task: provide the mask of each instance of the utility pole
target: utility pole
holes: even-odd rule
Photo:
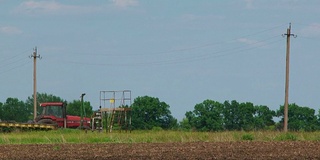
[[[36,59],[39,58],[41,59],[40,55],[37,54],[37,47],[35,47],[33,53],[30,57],[31,58],[35,59],[34,60],[34,67],[33,80],[34,84],[33,85],[33,91],[34,103],[33,101],[34,107],[34,120],[36,119],[37,113],[37,98],[36,83]]]
[[[80,129],[83,129],[83,115],[84,109],[83,102],[83,98],[85,95],[85,93],[84,93],[82,94],[81,95],[81,110],[80,108],[81,112],[81,116],[80,125]]]
[[[284,111],[284,129],[283,127],[284,132],[287,132],[288,128],[288,106],[289,88],[289,69],[290,51],[290,38],[292,35],[295,39],[297,35],[291,34],[291,23],[289,23],[289,27],[286,34],[284,34],[282,35],[287,37],[286,52],[286,67],[285,84],[285,94]]]

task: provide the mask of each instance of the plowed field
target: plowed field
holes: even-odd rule
[[[122,144],[112,144],[108,143],[100,144],[41,144],[19,145],[0,145],[0,158],[3,159],[81,159],[176,159],[255,159],[271,159],[275,160],[282,159],[320,159],[320,142],[297,141],[297,142],[288,141],[284,142],[206,142],[184,143],[144,143]]]

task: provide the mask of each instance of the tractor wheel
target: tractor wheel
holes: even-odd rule
[[[90,130],[92,129],[88,126],[84,126],[80,127],[81,126],[77,127],[77,129],[86,130]]]
[[[42,119],[40,120],[36,123],[41,124],[52,124],[56,126],[58,126],[56,122],[51,120],[52,119]]]

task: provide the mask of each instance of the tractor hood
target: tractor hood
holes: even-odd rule
[[[81,119],[81,117],[79,116],[67,115],[67,120],[70,121],[70,120],[73,121],[80,121]],[[83,120],[90,121],[90,118],[84,117],[83,116]]]

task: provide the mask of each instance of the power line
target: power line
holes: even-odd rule
[[[230,49],[221,50],[214,52],[205,53],[201,55],[197,54],[193,54],[188,57],[178,57],[173,59],[167,60],[161,60],[137,63],[138,62],[127,64],[129,63],[124,64],[96,63],[81,62],[73,61],[62,61],[65,63],[69,63],[83,65],[87,65],[108,66],[135,66],[156,65],[166,65],[170,64],[187,63],[204,60],[216,57],[220,57],[238,53],[246,51],[251,50],[265,46],[281,41],[281,39],[278,39],[274,41],[272,41],[268,43],[262,43],[280,36],[276,36],[270,37],[260,41],[256,41],[256,42],[250,44],[252,47],[243,46],[230,48]]]
[[[300,38],[313,41],[320,41],[320,34],[319,37],[311,37],[303,36],[299,35],[299,39]]]
[[[147,56],[164,55],[168,54],[172,55],[172,53],[175,53],[180,52],[184,54],[185,51],[193,50],[202,48],[211,47],[219,45],[221,45],[232,42],[236,42],[238,39],[243,38],[251,37],[255,35],[257,35],[282,27],[287,24],[283,24],[275,26],[274,26],[270,28],[252,33],[253,34],[249,34],[228,40],[224,41],[220,41],[207,43],[194,46],[187,47],[183,48],[170,50],[164,51],[160,51],[144,53],[130,54],[113,54],[95,53],[90,53],[90,56],[99,56],[118,57],[128,57]],[[86,56],[89,54],[87,53],[81,53],[77,52],[79,53],[68,53],[70,54],[77,55],[81,55]]]
[[[10,71],[20,68],[28,64],[29,64],[29,62],[25,62],[27,63],[24,63],[18,66],[11,68],[8,69],[4,71],[0,72],[0,74],[3,74]]]
[[[7,56],[9,58],[4,58],[0,60],[0,74],[4,74],[5,73],[24,66],[29,63],[27,62],[23,63],[21,62],[26,61],[26,57],[23,54],[31,50],[29,49],[26,50],[13,55]],[[16,58],[21,57],[18,59]]]
[[[10,61],[12,62],[8,61],[4,62],[5,63],[0,63],[0,67],[4,66],[4,67],[17,63],[21,61],[26,60],[26,57],[23,57],[14,61]]]
[[[28,49],[24,51],[23,51],[11,56],[12,57],[2,59],[1,61],[0,59],[0,63],[13,59],[19,56],[23,56],[21,55],[23,54],[30,51],[32,49]]]

